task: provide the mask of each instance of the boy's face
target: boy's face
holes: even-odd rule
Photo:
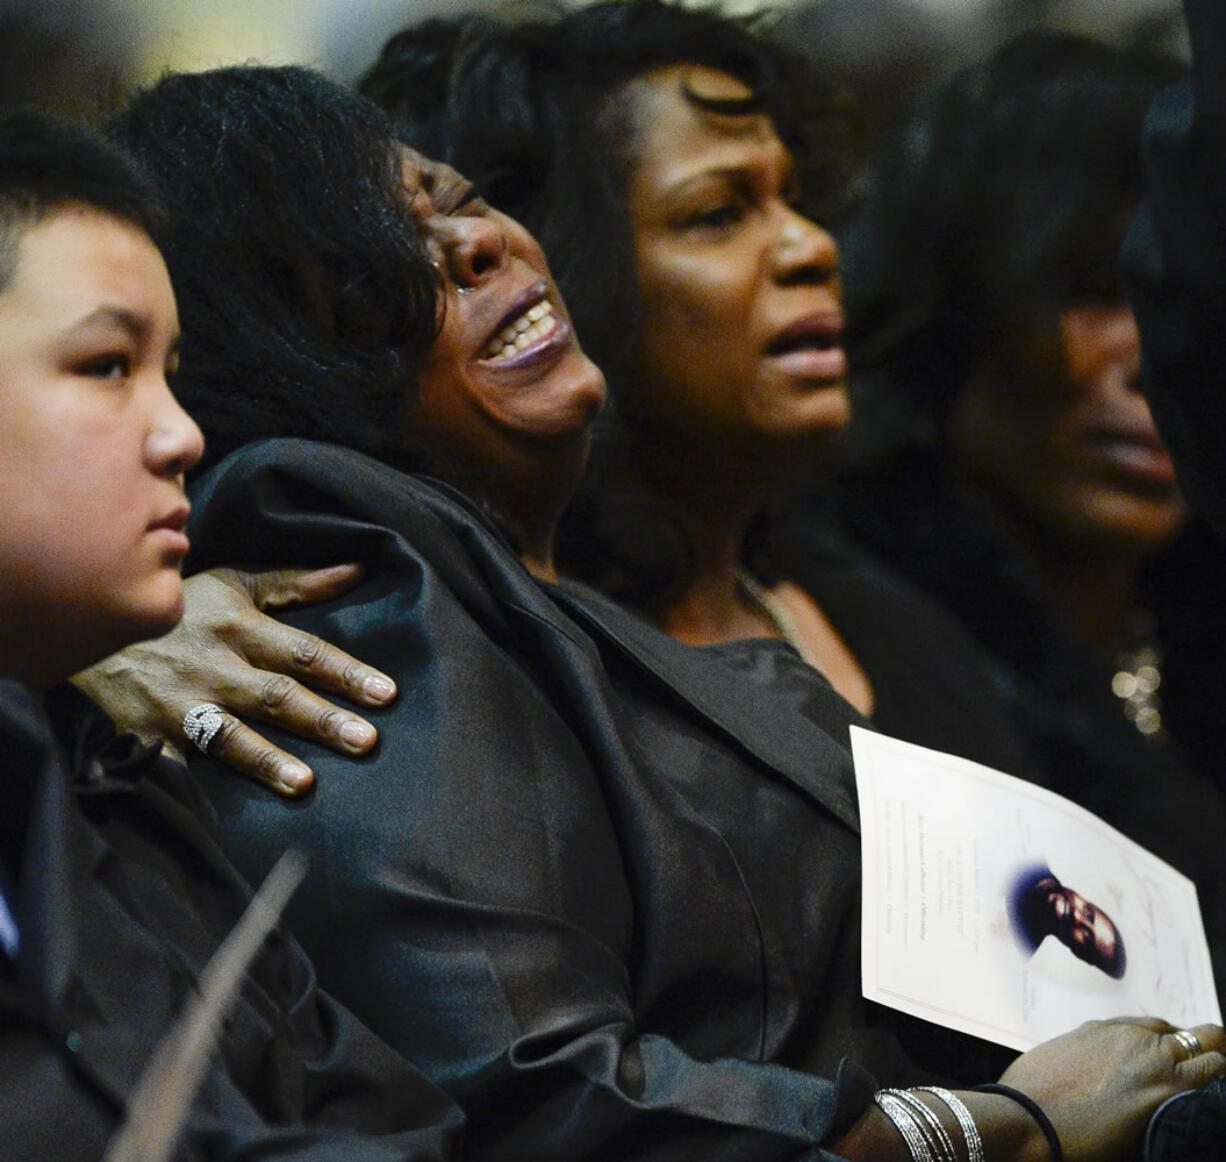
[[[181,616],[182,592],[179,569],[188,546],[183,530],[188,510],[182,476],[203,451],[200,431],[173,399],[165,378],[177,360],[178,323],[174,296],[161,254],[139,227],[95,209],[69,203],[21,235],[13,277],[0,293],[0,671],[44,687],[134,640],[167,632]]]

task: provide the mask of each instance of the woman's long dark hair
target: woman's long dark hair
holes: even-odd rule
[[[1139,133],[1147,108],[1160,89],[1180,75],[1180,66],[1162,58],[1114,49],[1071,34],[1032,31],[1008,43],[982,63],[964,69],[926,97],[913,120],[882,153],[871,193],[844,244],[851,355],[856,374],[856,441],[870,454],[908,443],[941,444],[951,408],[973,375],[984,373],[1003,380],[1021,351],[1053,331],[1060,311],[1080,301],[1124,301],[1116,257],[1130,213],[1143,194]]]
[[[622,98],[630,82],[658,68],[685,61],[715,67],[742,79],[754,96],[743,102],[719,103],[720,113],[766,113],[797,158],[809,210],[824,214],[846,194],[854,126],[846,105],[810,74],[801,61],[758,34],[748,22],[657,0],[609,0],[558,17],[510,27],[481,18],[431,22],[396,35],[361,82],[360,89],[395,114],[405,139],[426,153],[443,158],[477,182],[492,202],[527,225],[542,242],[585,349],[607,374],[611,402],[598,424],[590,473],[561,528],[557,547],[559,566],[627,603],[653,612],[668,607],[688,584],[691,569],[688,541],[664,498],[636,494],[620,470],[621,448],[636,437],[642,316],[626,187],[635,161],[630,102]]]
[[[406,397],[436,332],[436,281],[403,192],[398,143],[390,121],[376,106],[308,70],[297,68],[231,68],[168,77],[136,98],[111,130],[153,174],[169,207],[169,225],[156,234],[175,286],[185,338],[176,392],[207,434],[209,463],[247,442],[274,436],[296,436],[340,443],[406,468],[419,462],[401,419]]]

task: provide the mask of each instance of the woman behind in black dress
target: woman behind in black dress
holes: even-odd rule
[[[1061,774],[1055,786],[1142,839],[1152,798],[1177,799],[1192,768],[1216,771],[1216,700],[1211,691],[1226,639],[1220,607],[1221,550],[1198,531],[1183,535],[1187,513],[1140,388],[1140,338],[1116,267],[1119,243],[1142,191],[1139,134],[1147,104],[1178,69],[1057,33],[1024,36],[936,91],[878,168],[875,188],[847,244],[852,351],[857,370],[853,462],[840,493],[843,526],[956,614],[991,655],[996,683],[1045,767]],[[813,516],[801,509],[786,530],[795,539],[813,535]],[[1221,895],[1215,880],[1201,880],[1202,894]]]
[[[549,575],[551,527],[578,474],[601,381],[575,344],[538,249],[521,227],[488,209],[456,173],[401,153],[367,107],[309,74],[293,70],[233,70],[167,80],[130,109],[122,129],[162,178],[178,213],[164,244],[195,334],[184,355],[185,398],[235,442],[265,433],[293,409],[298,433],[332,438],[365,409],[360,379],[328,397],[330,358],[342,350],[387,372],[382,421],[366,429],[378,460],[339,445],[282,440],[240,448],[199,485],[194,540],[199,563],[362,559],[369,579],[346,599],[297,619],[374,655],[412,695],[386,716],[381,749],[353,781],[338,766],[296,810],[224,774],[210,783],[241,862],[260,867],[293,835],[316,859],[295,913],[321,973],[467,1107],[471,1157],[820,1157],[826,1139],[851,1158],[905,1156],[896,1130],[867,1105],[872,1083],[848,1062],[829,1083],[810,1070],[853,1049],[912,1078],[888,1029],[865,1027],[858,995],[855,904],[858,861],[847,755],[832,738],[850,712],[810,671],[785,675],[810,710],[775,731],[773,701],[751,712],[712,691],[709,664],[695,677],[689,651],[608,609],[543,589],[524,567]],[[1078,1032],[1023,1057],[1005,1076],[1049,1105],[1070,1157],[1109,1154],[1137,1135],[1154,1100],[1218,1066],[1213,1053],[1176,1063],[1180,1045],[1161,1022],[1117,1022]],[[991,1149],[1023,1151],[1042,1137],[1007,1097],[964,1094]],[[346,216],[375,209],[393,231],[389,253],[356,271],[345,248]],[[261,385],[261,343],[229,343],[235,325],[275,346],[305,330],[312,356],[291,374]],[[361,173],[345,165],[341,128],[384,138],[384,161]],[[428,351],[419,325],[423,270],[439,292]],[[399,472],[422,453],[464,491]],[[320,202],[323,233],[301,229],[297,209]],[[420,232],[425,248],[393,245],[408,224]],[[230,397],[262,392],[254,407]]]

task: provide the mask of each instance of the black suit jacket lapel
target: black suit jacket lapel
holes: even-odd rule
[[[858,834],[858,811],[850,778],[851,760],[848,748],[842,741],[850,724],[869,724],[822,679],[830,697],[820,699],[821,722],[795,713],[786,705],[767,699],[740,699],[730,696],[729,675],[701,651],[678,643],[628,611],[587,588],[569,583],[553,590],[560,604],[582,625],[620,651],[653,680],[669,686],[722,733],[729,736],[752,755],[829,810]],[[818,771],[841,768],[849,772],[842,784],[816,775]]]

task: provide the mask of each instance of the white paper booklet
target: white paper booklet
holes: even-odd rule
[[[1155,1014],[1180,1027],[1221,1020],[1196,892],[1190,880],[1087,811],[1046,790],[969,761],[853,727],[852,738],[862,822],[863,878],[863,991],[866,998],[1023,1051],[1092,1018]]]

